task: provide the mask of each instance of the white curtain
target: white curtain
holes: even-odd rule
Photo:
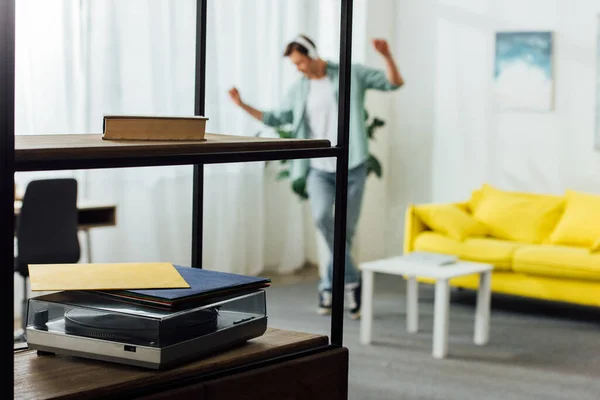
[[[117,113],[168,114],[192,114],[194,101],[195,26],[196,4],[194,0],[63,1],[21,0],[17,2],[16,107],[16,134],[81,133],[101,133],[103,114]],[[245,135],[270,132],[230,103],[226,90],[236,85],[247,102],[264,109],[277,106],[287,87],[298,76],[293,67],[282,55],[285,44],[298,33],[305,33],[324,43],[320,50],[324,57],[338,59],[339,0],[212,0],[208,5],[206,107],[209,132]],[[266,270],[289,272],[302,266],[307,259],[315,259],[314,230],[307,222],[307,205],[292,194],[287,181],[274,182],[276,164],[252,163],[207,165],[205,171],[203,266],[210,269],[256,275]],[[80,198],[115,202],[118,208],[117,227],[92,230],[93,262],[165,261],[189,266],[191,256],[192,166],[176,166],[76,171],[18,173],[15,178],[22,189],[33,178],[62,175],[75,176],[79,182]]]

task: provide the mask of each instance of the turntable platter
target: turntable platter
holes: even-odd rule
[[[149,319],[133,318],[126,315],[92,311],[81,309],[72,309],[64,314],[65,332],[69,334],[107,340],[142,344],[155,341],[155,333],[158,327],[155,321]],[[159,336],[160,343],[170,343],[182,341],[192,337],[199,336],[215,331],[218,324],[218,311],[212,308],[203,310],[191,314],[184,319],[178,319],[176,324],[169,326],[161,326]]]

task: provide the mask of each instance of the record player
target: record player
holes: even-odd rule
[[[39,354],[59,354],[94,359],[155,369],[161,369],[197,359],[243,343],[253,338],[263,335],[267,327],[266,298],[264,290],[257,290],[246,294],[212,299],[209,303],[182,310],[174,310],[133,303],[91,292],[79,291],[63,291],[29,299],[28,306],[26,334],[29,348],[37,350]]]

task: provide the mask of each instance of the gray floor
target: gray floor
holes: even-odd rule
[[[475,296],[469,292],[452,293],[450,325],[449,356],[443,360],[434,360],[431,356],[433,293],[429,285],[422,285],[420,292],[420,332],[415,335],[405,332],[404,294],[406,286],[400,277],[377,276],[376,281],[375,316],[372,346],[363,346],[358,343],[359,322],[346,319],[344,325],[344,343],[350,350],[349,400],[379,400],[526,399],[539,399],[548,400],[573,398],[579,400],[600,399],[600,312],[504,297],[493,296],[490,343],[482,348],[472,343]],[[316,284],[311,277],[309,282],[278,283],[275,279],[273,286],[268,289],[268,310],[271,327],[329,334],[330,318],[316,315]]]

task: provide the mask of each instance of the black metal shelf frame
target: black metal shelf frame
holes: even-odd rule
[[[15,0],[0,0],[0,268],[2,272],[1,280],[5,286],[0,290],[3,308],[5,316],[1,317],[3,327],[0,331],[0,335],[2,346],[1,354],[4,366],[5,377],[9,377],[8,384],[2,385],[2,391],[7,393],[1,398],[14,398],[14,361],[9,364],[9,360],[14,360],[14,350],[8,347],[13,340],[14,324],[14,310],[12,304],[14,304],[14,258],[14,232],[13,228],[14,218],[14,153],[15,69]]]
[[[175,165],[194,165],[193,194],[192,249],[191,262],[193,267],[202,268],[202,241],[204,165],[210,163],[242,162],[298,158],[337,157],[335,210],[333,262],[333,306],[331,320],[331,336],[329,345],[251,364],[231,370],[219,371],[220,375],[266,365],[285,359],[291,359],[312,353],[341,347],[343,343],[343,307],[346,216],[347,204],[349,120],[353,0],[341,0],[339,101],[338,106],[338,145],[332,148],[236,152],[213,154],[186,154],[155,157],[120,157],[47,161],[15,162],[14,114],[15,108],[15,0],[0,0],[0,263],[6,287],[2,292],[5,305],[13,304],[14,294],[13,277],[14,215],[14,175],[17,171],[111,168]],[[204,115],[205,108],[206,54],[207,0],[197,0],[196,27],[195,100],[194,115]],[[4,310],[10,310],[5,318],[4,329],[0,330],[3,344],[2,356],[8,366],[8,359],[13,360],[5,374],[14,380],[14,350],[8,347],[12,340],[14,308],[6,306]],[[13,395],[13,384],[4,384],[3,388]]]
[[[340,153],[340,149],[336,147],[324,147],[311,149],[293,149],[221,152],[211,153],[187,153],[168,155],[145,155],[100,157],[96,156],[84,158],[59,159],[21,160],[17,157],[14,163],[14,167],[16,172],[37,171],[47,171],[89,169],[110,168],[149,167],[159,166],[218,164],[293,159],[312,158],[335,157]]]

